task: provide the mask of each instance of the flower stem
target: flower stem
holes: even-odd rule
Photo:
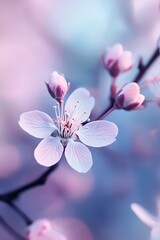
[[[111,85],[111,89],[110,96],[111,102],[113,100],[114,101],[116,93],[117,93],[116,79],[114,76],[112,79]]]
[[[140,61],[139,73],[137,75],[132,82],[136,82],[136,83],[140,82],[142,78],[145,74],[146,72],[157,59],[160,55],[160,49],[158,48],[157,48],[152,55],[148,61],[145,65],[141,62],[143,61]]]
[[[25,184],[22,186],[14,190],[4,194],[0,194],[0,201],[4,201],[5,202],[10,201],[10,202],[14,200],[22,193],[28,190],[38,186],[43,185],[45,184],[49,175],[58,167],[59,163],[56,164],[52,166],[45,172],[43,174],[33,181],[27,184]]]
[[[12,202],[10,201],[5,202],[20,216],[21,216],[24,221],[27,225],[30,225],[32,222],[32,220],[18,207]]]
[[[97,120],[102,120],[117,108],[114,106],[113,107],[107,110],[104,114],[100,116]]]

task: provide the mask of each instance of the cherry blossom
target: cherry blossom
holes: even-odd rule
[[[102,59],[104,67],[108,70],[112,77],[117,77],[119,74],[128,70],[133,66],[132,53],[129,51],[125,51],[123,50],[123,46],[120,44],[116,44],[112,47],[107,49],[105,54],[104,55]]]
[[[67,100],[65,106],[63,101],[54,106],[55,114],[55,120],[45,113],[37,110],[26,112],[21,114],[19,124],[21,128],[33,136],[39,138],[44,138],[37,147],[34,152],[34,156],[38,163],[47,167],[51,166],[57,163],[61,159],[63,152],[69,165],[76,171],[85,173],[91,168],[92,164],[92,156],[90,151],[85,145],[93,147],[101,147],[109,145],[113,143],[116,139],[118,133],[118,129],[116,125],[109,121],[101,120],[89,122],[89,116],[93,107],[95,102],[94,98],[90,96],[89,92],[84,88],[78,88],[71,94]],[[88,124],[82,124],[87,122],[88,120]]]
[[[55,230],[53,225],[52,222],[47,219],[38,219],[29,226],[27,230],[27,240],[67,240],[67,239],[63,234],[56,230]]]
[[[140,94],[140,88],[138,84],[133,82],[124,86],[117,94],[115,98],[115,104],[116,108],[120,109],[129,110],[133,110],[141,108],[145,98],[144,95]]]
[[[133,211],[141,221],[151,228],[151,240],[159,240],[160,238],[160,217],[157,217],[152,215],[146,210],[141,206],[139,204],[135,203],[133,203],[132,205],[131,203],[131,208]]]
[[[147,82],[147,86],[148,85],[150,90],[153,94],[155,98],[155,100],[160,107],[160,75],[157,76],[153,78],[154,77],[149,77],[146,82]]]
[[[63,99],[69,88],[70,84],[71,83],[67,83],[67,82],[64,77],[65,76],[58,74],[55,70],[51,75],[49,79],[49,82],[47,83],[46,84],[48,90],[51,96],[55,99],[59,101]]]

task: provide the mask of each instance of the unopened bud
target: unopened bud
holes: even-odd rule
[[[67,82],[63,75],[59,74],[58,72],[54,71],[51,75],[49,79],[48,83],[46,83],[46,84],[48,91],[52,97],[58,101],[61,101],[64,97],[68,90],[69,89],[70,83],[67,83]]]
[[[109,72],[112,77],[116,77],[121,73],[127,71],[131,68],[132,68],[133,64],[132,57],[132,53],[129,51],[125,51],[124,52],[123,47],[121,44],[117,44],[112,47],[107,49],[106,52],[102,58],[103,66],[104,64],[105,69],[109,71]]]
[[[140,88],[138,84],[133,82],[124,86],[117,94],[115,98],[115,107],[118,109],[123,109],[128,111],[138,109],[142,107],[142,103],[143,103],[145,98],[144,95],[140,94]]]

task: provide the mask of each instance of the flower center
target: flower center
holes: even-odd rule
[[[79,120],[81,120],[82,116],[80,116],[76,119],[74,115],[75,113],[75,112],[79,106],[80,102],[78,100],[74,106],[73,110],[69,115],[67,112],[64,107],[64,102],[62,99],[61,102],[56,104],[54,107],[56,119],[54,119],[54,121],[59,131],[58,134],[56,133],[58,135],[61,137],[61,141],[63,141],[65,145],[66,144],[66,140],[73,137],[74,133],[81,127],[81,123],[83,123]],[[83,113],[86,114],[86,112]]]

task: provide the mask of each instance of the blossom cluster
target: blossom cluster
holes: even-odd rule
[[[23,130],[24,130],[35,137],[40,138],[44,138],[37,147],[34,152],[34,156],[38,163],[47,167],[54,165],[62,158],[63,151],[68,163],[72,168],[79,172],[86,172],[92,167],[92,156],[90,150],[85,145],[93,147],[103,147],[112,144],[116,139],[118,132],[117,126],[112,122],[104,120],[90,121],[89,117],[95,103],[95,100],[85,88],[79,88],[72,92],[65,104],[63,98],[68,89],[68,85],[63,76],[55,72],[51,76],[51,78],[47,84],[50,93],[53,98],[58,99],[58,103],[54,106],[55,116],[53,120],[47,113],[36,110],[21,114],[19,124]]]
[[[84,88],[75,89],[68,97],[66,101],[65,98],[70,88],[70,83],[66,81],[65,76],[55,71],[51,74],[49,80],[46,84],[48,92],[52,98],[57,102],[53,107],[54,117],[52,118],[46,113],[38,110],[34,110],[22,113],[20,116],[19,124],[22,129],[34,137],[43,139],[35,149],[34,154],[36,161],[47,168],[58,163],[64,154],[69,165],[76,171],[82,173],[86,173],[91,169],[93,162],[91,152],[88,147],[102,147],[107,146],[115,142],[118,134],[118,128],[115,123],[104,119],[114,110],[121,110],[130,111],[144,108],[147,102],[146,97],[141,92],[145,85],[154,95],[154,101],[160,106],[160,77],[150,78],[146,79],[145,84],[138,84],[138,81],[127,83],[118,88],[117,81],[118,76],[127,71],[131,70],[134,65],[131,51],[124,51],[122,44],[117,44],[112,47],[107,49],[101,58],[103,66],[107,70],[111,77],[111,89],[110,93],[111,105],[98,119],[91,121],[90,116],[92,110],[95,104],[95,98],[91,96],[88,90]],[[47,240],[53,239],[60,240],[66,240],[66,238],[60,233],[56,231],[50,221],[46,219],[41,219],[36,221],[28,228],[27,235],[27,240],[34,240],[38,239]],[[152,228],[151,235],[151,240],[159,240],[160,234],[160,221],[151,215],[139,205],[134,203],[130,206],[137,216],[145,223]]]
[[[101,118],[96,121],[90,121],[89,117],[95,104],[95,99],[90,94],[88,90],[84,88],[79,88],[72,92],[65,103],[64,98],[69,89],[70,85],[66,80],[64,76],[55,71],[51,75],[48,82],[46,84],[48,91],[52,98],[56,100],[57,104],[53,106],[55,115],[53,119],[47,114],[37,110],[26,112],[21,114],[19,124],[21,128],[33,136],[39,138],[44,138],[37,147],[34,152],[34,156],[38,163],[44,166],[49,167],[57,163],[61,158],[64,153],[68,163],[72,168],[79,172],[86,172],[92,167],[92,156],[90,150],[85,145],[92,147],[103,147],[112,144],[116,139],[118,132],[118,127],[112,122],[103,119],[108,113],[107,111]],[[131,52],[123,50],[122,44],[117,44],[111,48],[109,48],[103,57],[103,65],[109,72],[113,78],[112,83],[112,89],[115,87],[116,91],[113,96],[114,100],[113,109],[122,109],[128,111],[143,108],[143,104],[145,99],[144,95],[140,93],[140,87],[137,83],[133,82],[127,84],[118,89],[117,89],[115,80],[119,74],[131,69],[133,65],[132,56]]]
[[[31,110],[20,115],[19,126],[26,132],[36,138],[42,139],[34,151],[34,156],[38,164],[50,169],[44,174],[47,178],[52,170],[51,166],[56,166],[64,156],[67,161],[68,165],[78,173],[87,173],[91,168],[93,164],[92,154],[90,148],[97,148],[109,146],[117,140],[118,134],[118,127],[114,122],[106,120],[109,114],[116,110],[122,110],[126,111],[141,110],[146,108],[149,102],[154,102],[160,107],[160,76],[146,78],[141,84],[139,78],[118,86],[117,81],[118,77],[122,74],[132,69],[134,65],[132,53],[124,50],[122,44],[117,44],[112,47],[108,48],[102,56],[101,61],[104,68],[108,73],[111,78],[110,87],[110,93],[108,105],[102,114],[95,118],[90,117],[95,106],[95,99],[86,88],[81,87],[76,89],[70,93],[70,82],[68,82],[63,74],[53,71],[46,83],[47,90],[54,102],[52,109],[53,117],[44,112],[37,110]],[[26,232],[25,240],[69,240],[65,234],[56,229],[52,221],[46,218],[41,218],[34,221],[29,221],[30,224]],[[151,228],[151,240],[160,240],[160,221],[159,217],[154,217],[140,205],[132,202],[131,207],[132,211],[147,225]],[[40,183],[35,182],[19,189],[15,193],[16,198],[20,192],[32,186],[40,184],[42,179],[40,177]],[[142,91],[147,89],[152,93],[153,100],[149,100]],[[10,203],[12,202],[5,197],[0,196],[2,200]],[[20,210],[20,216],[26,217]],[[144,72],[145,67],[141,66]],[[15,195],[13,193],[9,197]]]

